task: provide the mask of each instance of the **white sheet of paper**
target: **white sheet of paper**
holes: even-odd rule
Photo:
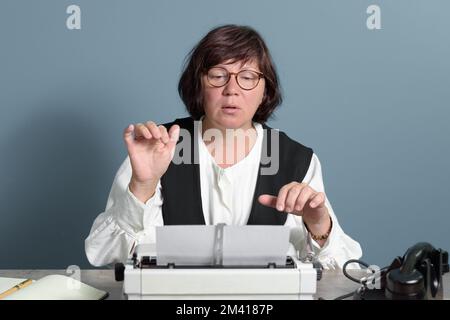
[[[215,230],[215,226],[191,225],[187,226],[181,225],[171,226],[156,227],[156,243],[157,265],[166,265],[169,263],[175,263],[175,265],[182,265],[186,266],[193,265],[212,265],[214,260],[213,252],[214,248]]]
[[[223,231],[223,248],[222,264],[225,266],[266,266],[270,263],[274,263],[277,265],[284,265],[286,262],[286,257],[289,247],[289,227],[281,226],[259,226],[224,226]],[[217,230],[215,226],[203,226],[199,225],[185,226],[165,226],[156,228],[156,243],[157,265],[164,266],[169,263],[173,263],[177,266],[198,266],[213,265],[215,260],[215,243]]]
[[[282,266],[286,264],[286,258],[289,247],[289,227],[283,226],[250,225],[252,226],[228,226],[224,228],[223,257],[223,266],[238,265],[244,265],[266,266],[270,263],[274,263],[278,266]]]

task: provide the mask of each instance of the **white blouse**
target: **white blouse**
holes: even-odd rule
[[[213,157],[207,148],[202,138],[200,125],[198,128],[197,141],[199,148],[200,180],[201,186],[202,204],[206,225],[215,225],[221,223],[228,225],[246,225],[251,212],[254,192],[258,175],[262,145],[263,130],[261,124],[254,123],[257,135],[256,142],[246,157],[232,166],[224,169],[217,165]]]
[[[163,226],[162,206],[163,199],[159,182],[155,194],[144,204],[132,194],[128,187],[132,172],[130,161],[128,156],[120,167],[115,177],[109,196],[105,210],[95,219],[89,235],[85,241],[85,249],[88,260],[94,266],[112,265],[116,262],[124,262],[129,256],[136,243],[155,242],[155,226]],[[199,154],[201,193],[202,205],[205,223],[211,225],[222,223],[229,225],[246,225],[252,206],[258,173],[262,147],[263,129],[259,123],[254,123],[257,134],[257,140],[247,156],[233,166],[223,169],[217,165],[203,141],[201,131],[197,136]],[[332,219],[333,227],[327,240],[322,249],[309,235],[300,217],[289,213],[285,225],[291,227],[291,234],[290,238],[291,246],[289,254],[298,254],[301,258],[312,254],[327,270],[337,267],[341,268],[347,260],[360,258],[362,254],[360,245],[343,232],[327,198],[326,206]],[[313,154],[309,168],[302,182],[306,183],[317,192],[325,192],[323,183],[321,167],[317,154]]]

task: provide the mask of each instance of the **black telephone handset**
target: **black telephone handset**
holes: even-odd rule
[[[448,253],[441,249],[435,249],[431,244],[424,242],[420,242],[409,248],[406,252],[403,257],[397,257],[386,270],[381,272],[381,278],[380,289],[359,290],[354,296],[355,299],[390,299],[397,300],[401,299],[405,300],[442,299],[443,297],[442,275],[449,271],[448,258]]]

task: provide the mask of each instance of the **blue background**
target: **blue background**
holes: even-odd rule
[[[449,230],[450,132],[449,126],[450,70],[450,2],[444,0],[348,1],[270,1],[266,0],[228,1],[113,1],[109,0],[83,1],[33,1],[1,0],[0,8],[0,268],[64,268],[73,263],[83,268],[90,267],[84,253],[84,241],[96,216],[103,211],[116,170],[127,154],[121,134],[127,124],[151,119],[157,122],[165,122],[187,115],[176,89],[184,58],[191,48],[213,27],[227,23],[247,24],[259,31],[270,48],[279,72],[284,95],[284,103],[269,124],[286,132],[289,136],[314,149],[322,163],[326,192],[345,231],[362,245],[365,260],[371,264],[386,265],[417,241],[428,241],[438,247],[450,250]],[[371,3],[381,6],[382,30],[367,30],[367,8]],[[71,3],[81,6],[81,30],[68,30],[66,9]]]

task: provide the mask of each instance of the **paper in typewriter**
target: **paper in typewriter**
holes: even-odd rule
[[[196,266],[215,265],[219,264],[225,266],[266,266],[270,263],[274,263],[279,266],[286,264],[286,257],[289,247],[289,227],[281,226],[223,226],[222,236],[218,237],[218,226],[196,226],[165,226],[156,228],[156,249],[158,265],[167,265],[172,263],[176,266]]]
[[[166,265],[171,263],[182,266],[196,266],[212,265],[214,261],[214,242],[216,230],[214,226],[190,225],[188,226],[179,225],[175,226],[165,226],[156,228],[156,243],[157,265]]]
[[[224,228],[223,245],[223,266],[239,265],[256,266],[266,266],[270,263],[274,263],[278,266],[286,265],[286,258],[289,248],[289,227],[281,226],[264,226],[256,225],[254,226],[228,226]]]

